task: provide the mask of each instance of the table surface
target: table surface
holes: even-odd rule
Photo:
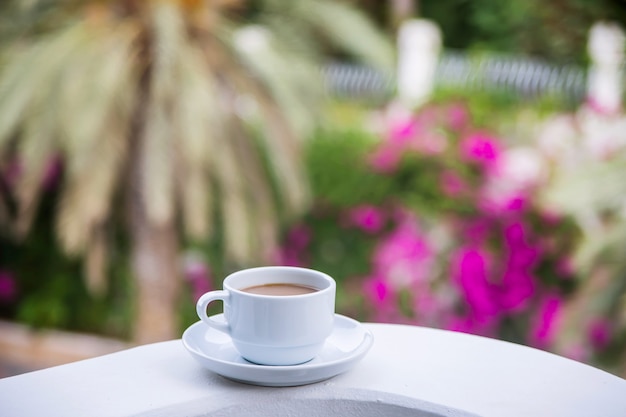
[[[458,416],[471,414],[487,417],[567,416],[572,417],[626,417],[626,380],[589,366],[532,348],[477,336],[413,326],[365,323],[376,339],[370,352],[350,371],[323,382],[306,386],[286,388],[257,387],[229,381],[203,368],[192,359],[179,340],[147,345],[100,357],[12,377],[0,379],[0,417],[44,415],[48,417],[167,415],[234,415],[238,413],[218,412],[234,405],[254,404],[252,415],[269,415],[270,405],[290,402],[304,406],[329,398],[337,400],[368,401],[372,405],[386,403],[422,410],[424,416]],[[367,415],[386,415],[371,406]],[[405,415],[400,407],[395,415]]]

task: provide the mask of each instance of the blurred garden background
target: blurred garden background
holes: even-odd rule
[[[219,287],[226,274],[245,267],[272,264],[296,265],[322,270],[338,280],[337,312],[365,321],[420,325],[487,336],[544,349],[626,377],[626,116],[624,108],[626,2],[622,0],[500,1],[490,0],[4,0],[0,5],[0,377],[138,344],[178,338],[196,320],[194,303],[202,293]]]

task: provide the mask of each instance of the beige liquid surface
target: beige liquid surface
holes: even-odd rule
[[[269,284],[249,287],[241,290],[242,291],[255,294],[264,295],[284,296],[308,294],[318,291],[318,289],[310,287],[294,284],[289,284],[278,283],[274,284]]]

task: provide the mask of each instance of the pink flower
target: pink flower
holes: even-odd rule
[[[414,221],[407,220],[399,226],[384,239],[380,243],[375,249],[373,257],[373,269],[396,288],[411,286],[415,282],[424,281],[429,274],[433,253],[426,239],[420,232],[417,225]]]
[[[301,259],[300,251],[293,248],[287,247],[283,247],[278,252],[275,257],[275,263],[279,265],[301,267],[306,265]]]
[[[465,333],[474,333],[475,326],[472,320],[469,316],[462,317],[455,317],[444,327],[448,330]]]
[[[403,150],[394,146],[390,146],[383,144],[378,149],[373,152],[369,158],[369,164],[375,172],[386,174],[391,173],[395,171],[402,157],[402,152]]]
[[[591,351],[588,346],[583,345],[579,344],[575,344],[573,345],[567,346],[563,349],[562,353],[565,357],[581,362],[588,362],[591,356]]]
[[[507,270],[502,280],[502,290],[499,299],[500,308],[504,311],[517,311],[525,309],[534,293],[535,289],[534,276],[523,270]]]
[[[288,232],[287,241],[290,246],[299,249],[303,249],[307,247],[310,242],[312,233],[310,229],[307,225],[303,224],[299,224],[292,227],[290,231]]]
[[[515,196],[508,200],[505,204],[505,208],[507,211],[518,212],[522,211],[525,209],[526,203],[526,199],[522,196]]]
[[[470,316],[479,323],[491,323],[498,320],[501,315],[522,310],[526,308],[535,291],[535,278],[532,273],[537,257],[537,250],[531,247],[526,243],[523,229],[520,223],[514,223],[505,230],[506,247],[508,251],[506,262],[506,267],[500,276],[494,266],[493,260],[486,251],[478,246],[471,246],[461,249],[453,259],[453,275],[470,310]],[[480,245],[484,239],[484,230],[473,239],[473,245]]]
[[[498,314],[499,310],[497,302],[494,297],[492,286],[488,279],[488,273],[490,261],[486,253],[482,252],[477,248],[464,248],[456,256],[456,261],[453,263],[456,265],[455,280],[459,286],[473,316],[480,320],[484,320],[494,317]]]
[[[569,278],[573,276],[575,272],[574,264],[572,259],[568,257],[563,257],[557,262],[556,269],[556,273],[565,278]]]
[[[465,160],[475,162],[486,168],[490,167],[494,167],[501,153],[497,139],[482,133],[476,133],[464,138],[461,142],[461,155]]]
[[[454,313],[456,300],[449,288],[433,288],[430,282],[423,282],[416,285],[412,288],[412,300],[413,298],[412,308],[415,315],[415,324],[433,327],[444,327],[451,319]]]
[[[185,260],[184,275],[185,279],[189,282],[191,287],[193,300],[196,301],[205,293],[212,289],[212,275],[208,265],[203,260],[197,256],[192,254]]]
[[[282,246],[275,255],[275,263],[288,266],[304,266],[306,262],[304,262],[302,258],[306,255],[306,250],[310,243],[312,236],[311,228],[304,224],[297,224],[290,229]]]
[[[212,290],[213,288],[210,281],[207,279],[197,279],[192,282],[193,299],[195,302],[204,294]]]
[[[388,300],[390,293],[389,287],[386,282],[382,279],[378,277],[368,278],[364,283],[364,287],[365,295],[378,306]]]
[[[14,301],[17,294],[17,284],[14,276],[11,272],[4,270],[0,270],[0,302],[8,303]]]
[[[605,104],[600,101],[595,97],[589,95],[586,100],[586,104],[588,108],[589,108],[594,112],[601,115],[606,116],[611,116],[618,115],[621,111],[621,105],[617,103],[617,106],[612,107]]]
[[[416,135],[418,131],[418,125],[415,120],[411,119],[400,121],[391,126],[387,137],[387,141],[392,144],[402,148],[407,146],[412,140]]]
[[[493,227],[492,222],[488,218],[482,217],[477,218],[464,220],[462,225],[463,231],[462,229],[463,238],[467,240],[474,245],[479,245],[483,243],[488,237],[490,232]]]
[[[444,326],[447,330],[493,337],[497,335],[497,326],[498,322],[494,320],[477,320],[472,314],[460,317],[454,317]]]
[[[523,269],[528,270],[533,267],[538,257],[538,250],[530,246],[526,241],[526,233],[521,222],[515,222],[505,228],[505,240],[509,251],[508,266],[512,269]]]
[[[588,337],[593,347],[598,350],[602,350],[606,348],[609,344],[611,340],[612,334],[612,327],[610,322],[605,319],[598,318],[594,320],[589,324],[588,331]]]
[[[206,280],[210,279],[210,272],[208,266],[204,262],[197,259],[189,259],[185,264],[184,276],[190,282],[198,280]]]
[[[499,216],[503,214],[519,213],[525,211],[528,206],[528,196],[522,191],[508,188],[501,182],[497,180],[495,181],[488,180],[481,192],[478,202],[478,208],[483,212],[493,216]]]
[[[348,219],[350,224],[359,228],[367,233],[375,233],[381,230],[385,223],[385,219],[383,213],[377,207],[370,205],[363,205],[351,209],[348,213]]]
[[[502,281],[502,292],[500,298],[500,304],[502,308],[508,311],[515,311],[524,309],[535,291],[535,279],[531,272],[538,258],[538,250],[528,245],[525,238],[525,231],[521,223],[517,222],[508,226],[505,230],[505,237],[508,253],[506,268]]]
[[[449,125],[452,129],[457,131],[461,130],[465,126],[466,126],[469,120],[469,116],[467,110],[465,106],[461,104],[452,104],[447,110],[447,120]]]
[[[399,312],[397,304],[397,295],[383,278],[374,275],[363,280],[363,291],[367,301],[373,305],[373,319],[378,322],[397,322],[402,321],[401,313]]]
[[[442,154],[445,150],[447,146],[447,137],[436,131],[424,131],[417,136],[411,144],[411,149],[419,153],[432,156]]]
[[[369,158],[369,163],[376,172],[385,173],[390,173],[394,171],[401,159],[404,152],[410,145],[417,133],[418,125],[411,115],[403,113],[394,117],[389,117],[384,135],[384,142],[382,142]]]
[[[532,343],[536,346],[542,348],[547,348],[552,344],[554,337],[558,330],[562,305],[561,297],[555,294],[552,294],[545,297],[542,301],[538,311],[539,313],[531,330],[530,338]]]
[[[463,180],[455,173],[451,171],[446,171],[441,174],[440,182],[443,193],[451,197],[456,197],[463,193],[463,192],[467,190],[467,187]]]

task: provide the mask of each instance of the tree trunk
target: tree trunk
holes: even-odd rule
[[[404,21],[413,17],[418,13],[419,1],[413,0],[391,0],[389,4],[389,23],[394,33],[398,33],[397,32],[400,26]]]
[[[144,152],[142,140],[145,107],[139,104],[131,135],[129,154],[129,163],[127,170],[126,211],[132,246],[131,253],[131,265],[134,282],[134,304],[135,314],[132,332],[134,342],[144,344],[167,340],[180,337],[177,304],[179,300],[180,284],[178,262],[178,236],[174,218],[157,225],[149,219],[147,214],[142,174],[141,153]],[[147,74],[143,78],[140,89],[140,97],[146,97]]]
[[[133,333],[135,343],[143,344],[172,339],[179,337],[177,314],[177,303],[179,296],[180,281],[178,277],[177,258],[177,244],[176,231],[172,222],[159,226],[152,225],[148,220],[143,207],[135,207],[132,231],[133,246],[132,251],[132,268],[135,281],[135,319]]]

